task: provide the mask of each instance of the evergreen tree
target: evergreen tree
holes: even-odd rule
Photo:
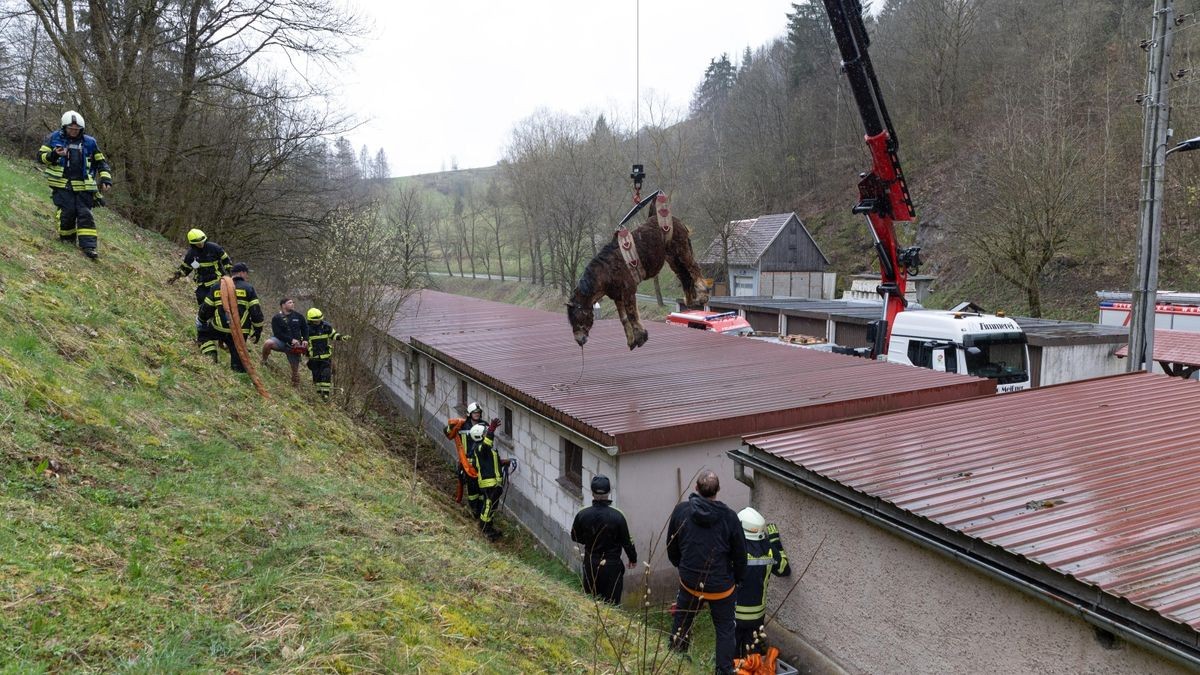
[[[384,150],[381,147],[377,152],[372,166],[371,177],[377,180],[385,180],[391,177],[391,173],[387,157]]]
[[[788,19],[787,42],[790,54],[789,69],[792,86],[798,87],[817,78],[828,70],[829,64],[837,62],[836,46],[825,10],[822,4],[813,0],[804,0],[792,5],[794,11],[786,15]]]
[[[727,54],[723,52],[720,57],[712,59],[704,74],[704,79],[695,94],[692,104],[692,113],[698,115],[716,114],[728,98],[729,94],[733,87],[736,75],[736,71]]]

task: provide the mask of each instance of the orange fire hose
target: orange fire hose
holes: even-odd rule
[[[222,276],[220,281],[221,297],[222,304],[230,320],[229,326],[234,346],[246,370],[260,395],[265,398],[271,398],[262,383],[250,358],[246,347],[236,295],[236,288],[233,278],[229,276]]]

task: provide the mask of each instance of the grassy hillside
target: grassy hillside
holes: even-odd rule
[[[506,522],[510,536],[497,548],[480,541],[464,512],[413,470],[429,450],[427,442],[403,427],[387,437],[318,402],[309,387],[292,391],[282,362],[264,372],[271,399],[261,400],[247,380],[200,358],[190,340],[194,305],[190,287],[163,287],[180,249],[99,209],[101,261],[94,263],[56,240],[47,192],[32,164],[0,158],[0,513],[0,672],[245,672],[267,670],[303,672],[605,672],[617,670],[613,647],[594,628],[597,610],[576,592],[573,578]],[[608,617],[624,628],[632,618],[616,612]]]

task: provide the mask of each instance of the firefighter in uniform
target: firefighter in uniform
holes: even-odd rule
[[[500,418],[493,418],[489,425],[477,424],[470,429],[467,454],[471,459],[477,473],[479,489],[482,496],[482,506],[479,516],[479,524],[482,533],[490,540],[498,539],[502,534],[494,527],[494,518],[503,492],[504,472],[510,460],[502,460],[494,443],[494,432],[501,424]]]
[[[244,262],[233,265],[231,271],[235,286],[236,300],[240,322],[240,326],[233,326],[232,321],[222,305],[221,289],[219,283],[214,287],[200,311],[200,318],[205,322],[202,339],[213,344],[211,355],[215,363],[217,356],[215,344],[218,340],[228,343],[231,369],[236,372],[245,372],[245,367],[234,345],[232,335],[232,330],[240,330],[244,337],[251,337],[257,344],[263,331],[264,318],[259,299],[254,288],[245,278],[250,269]]]
[[[194,271],[196,275],[194,280],[197,284],[195,294],[198,308],[202,308],[205,300],[211,293],[214,285],[218,285],[221,275],[231,274],[232,262],[222,247],[213,242],[209,242],[205,233],[199,229],[193,228],[188,233],[189,248],[175,274],[166,281],[170,285],[179,279],[186,277]]]
[[[637,563],[636,547],[630,535],[624,514],[613,505],[610,498],[611,482],[605,475],[595,475],[590,484],[594,504],[579,511],[574,519],[570,534],[572,540],[583,545],[585,550],[583,558],[583,582],[585,592],[614,605],[619,605],[622,597],[624,572],[621,562],[622,548],[628,559],[628,569],[634,569]]]
[[[97,189],[107,192],[113,186],[110,168],[94,137],[86,134],[84,118],[78,112],[68,111],[62,115],[60,129],[50,134],[44,141],[37,154],[39,161],[46,167],[43,172],[51,189],[60,241],[76,244],[87,257],[94,260],[98,259],[97,246],[98,237],[92,209],[95,204],[103,203],[96,198]]]
[[[332,388],[332,371],[330,359],[332,355],[332,343],[337,340],[348,340],[351,336],[338,333],[331,324],[323,319],[323,312],[319,309],[314,307],[309,309],[306,314],[308,324],[309,336],[308,359],[307,366],[311,371],[314,384],[318,394],[323,398],[328,398]]]
[[[767,587],[771,576],[790,576],[791,570],[786,553],[783,549],[777,527],[773,524],[767,525],[764,518],[756,509],[747,507],[737,514],[744,534],[747,559],[746,573],[738,588],[735,609],[737,647],[739,656],[745,656],[751,653],[766,653],[764,623],[766,605]]]
[[[472,427],[483,422],[483,408],[476,402],[471,402],[467,407],[468,418],[452,418],[448,420],[444,433],[447,437],[455,442],[459,462],[457,471],[459,486],[456,502],[461,503],[462,493],[465,489],[468,505],[473,517],[478,519],[482,509],[482,498],[478,484],[478,475],[467,453]]]
[[[232,262],[222,247],[213,242],[209,242],[205,233],[193,227],[188,233],[189,247],[179,267],[171,277],[167,279],[167,284],[172,284],[194,272],[196,285],[195,294],[198,308],[197,327],[197,337],[202,353],[216,359],[219,339],[219,333],[206,328],[206,320],[200,317],[205,307],[205,302],[219,286],[221,275],[231,274]]]

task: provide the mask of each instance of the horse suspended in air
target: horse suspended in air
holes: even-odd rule
[[[594,321],[594,305],[603,295],[612,298],[624,328],[629,349],[634,349],[647,342],[648,334],[640,322],[636,298],[637,287],[642,280],[655,277],[666,263],[676,275],[685,293],[685,304],[690,308],[702,308],[710,297],[701,270],[695,259],[690,238],[691,231],[682,221],[670,214],[666,196],[659,191],[645,201],[655,201],[656,207],[645,221],[633,230],[626,230],[623,225],[640,209],[641,205],[632,210],[613,237],[586,266],[567,306],[569,320],[576,341],[581,347],[585,344]]]

